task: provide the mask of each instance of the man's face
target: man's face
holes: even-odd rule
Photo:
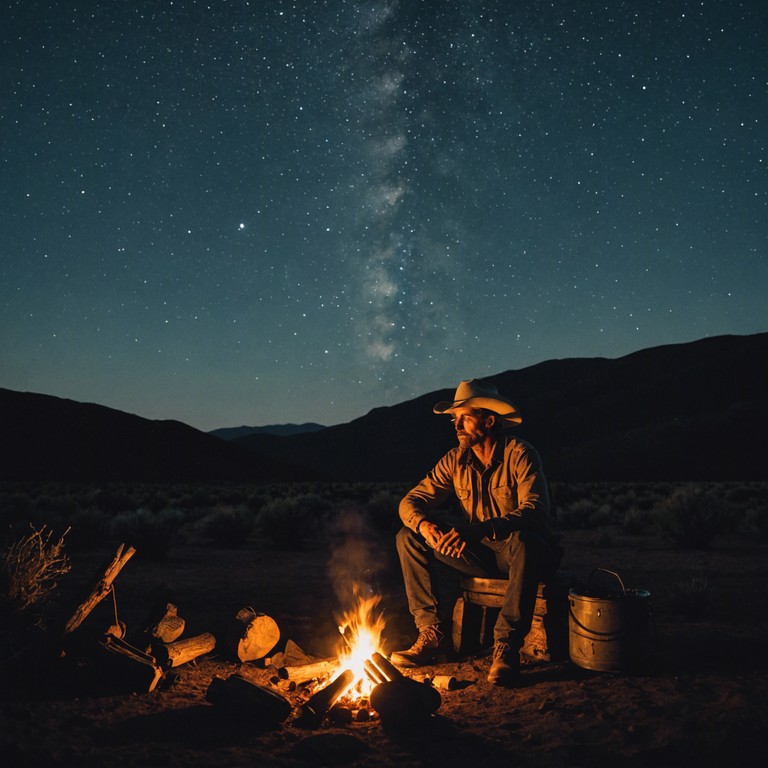
[[[469,408],[456,408],[453,412],[452,418],[460,447],[464,449],[478,444],[491,432],[490,418],[487,414],[475,409]]]

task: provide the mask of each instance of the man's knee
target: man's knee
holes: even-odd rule
[[[401,552],[411,548],[417,539],[416,535],[411,529],[404,525],[395,536],[397,551]]]

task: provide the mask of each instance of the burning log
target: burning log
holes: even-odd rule
[[[302,706],[300,716],[297,720],[297,725],[304,727],[317,727],[322,721],[326,714],[332,707],[354,680],[355,676],[352,670],[346,668],[336,679],[320,690],[313,694],[307,702]]]
[[[441,704],[441,695],[432,685],[417,682],[405,676],[383,655],[377,652],[372,655],[372,662],[380,672],[387,676],[387,680],[376,685],[371,692],[370,701],[371,706],[379,715],[384,723],[396,726],[404,726],[416,723],[435,712]]]
[[[277,724],[287,718],[292,708],[290,703],[280,694],[266,687],[253,683],[238,675],[232,675],[226,679],[214,677],[206,692],[205,699],[216,707],[240,720],[254,720],[253,726],[265,726]]]
[[[95,607],[112,589],[113,582],[123,567],[136,551],[133,547],[125,548],[125,544],[121,544],[118,548],[116,554],[105,570],[104,574],[95,586],[89,596],[76,610],[65,626],[64,632],[65,636],[72,633],[76,630]]]
[[[242,662],[257,660],[265,657],[276,645],[280,638],[280,630],[274,619],[249,607],[244,607],[235,615],[235,626],[232,632],[232,644],[235,655]]]
[[[372,660],[368,659],[364,661],[364,667],[366,674],[371,682],[375,685],[389,680],[389,678],[376,666]]]
[[[170,643],[159,644],[153,645],[153,651],[160,661],[163,668],[166,669],[180,666],[206,653],[212,652],[216,644],[216,638],[211,633],[204,633],[197,636]]]
[[[333,658],[331,659],[324,659],[319,661],[298,666],[288,666],[281,668],[287,676],[287,679],[292,680],[299,684],[326,677],[330,677],[338,671],[339,665],[338,659]]]

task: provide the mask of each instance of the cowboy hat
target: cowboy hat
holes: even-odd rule
[[[460,382],[456,390],[453,402],[446,401],[437,402],[432,411],[439,414],[451,413],[455,409],[461,407],[468,407],[488,410],[500,415],[508,427],[522,422],[522,417],[516,406],[500,394],[495,386],[481,379],[473,379]]]

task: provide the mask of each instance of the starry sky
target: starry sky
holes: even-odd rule
[[[768,331],[768,4],[763,0],[199,0],[6,0],[0,28],[0,386],[101,404],[153,419],[177,419],[200,429],[291,422],[339,423],[463,380],[568,357],[618,357],[642,348],[724,334]]]

